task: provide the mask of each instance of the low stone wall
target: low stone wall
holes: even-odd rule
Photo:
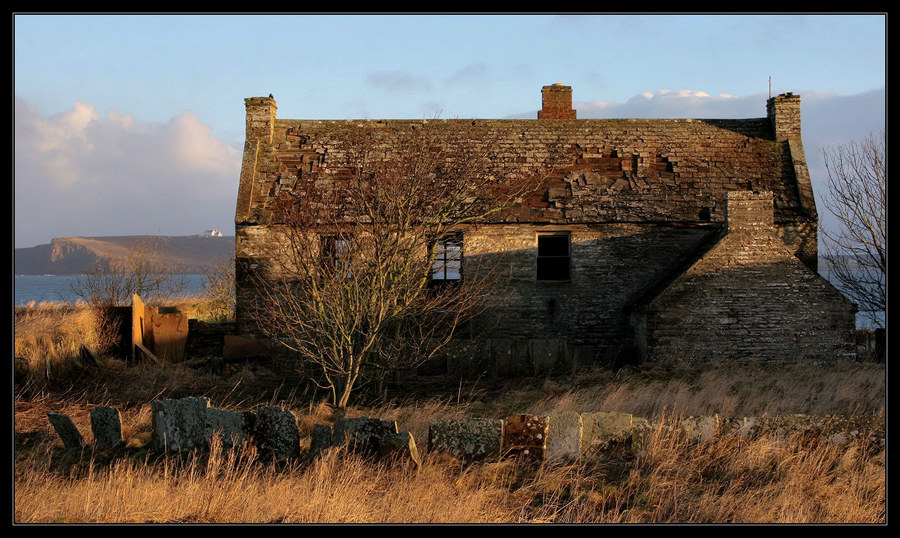
[[[613,450],[641,451],[659,425],[627,413],[613,412],[577,413],[563,412],[549,415],[516,414],[503,419],[476,418],[435,420],[429,425],[428,450],[449,453],[466,463],[510,457],[526,459],[571,462],[595,457]],[[265,407],[255,412],[226,410],[210,407],[207,397],[152,401],[152,429],[150,449],[163,452],[208,450],[214,436],[218,436],[226,448],[249,442],[255,444],[263,458],[281,460],[297,458],[304,454],[296,416],[290,411],[277,406]],[[716,435],[736,435],[748,438],[763,434],[782,439],[793,432],[814,431],[830,443],[844,443],[868,435],[871,442],[882,447],[885,441],[885,424],[883,416],[795,415],[723,418],[717,415],[686,417],[666,424],[690,442],[704,442]],[[387,458],[419,465],[421,459],[412,433],[400,431],[396,422],[367,417],[339,418],[333,425],[314,424],[307,454],[314,457],[333,447],[343,446],[368,457]],[[112,449],[122,444],[119,411],[108,406],[91,409],[91,423],[95,446]],[[85,444],[82,436],[67,415],[48,412],[48,418],[67,448],[83,448]]]

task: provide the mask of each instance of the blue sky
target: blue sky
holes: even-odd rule
[[[245,97],[274,94],[279,117],[321,119],[380,118],[536,118],[542,85],[560,82],[572,86],[578,117],[763,117],[771,76],[772,94],[790,91],[801,95],[805,147],[818,199],[824,190],[821,150],[885,127],[886,19],[884,15],[428,15],[14,15],[15,159],[15,246],[26,247],[71,235],[196,234],[213,227],[231,235],[243,139]]]

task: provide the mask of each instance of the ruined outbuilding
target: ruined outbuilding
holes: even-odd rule
[[[464,230],[459,243],[463,263],[458,278],[465,278],[468,265],[495,255],[510,275],[506,300],[496,303],[489,314],[491,345],[479,345],[496,371],[535,372],[544,356],[558,362],[682,360],[699,361],[829,361],[852,357],[855,306],[817,273],[817,213],[801,138],[800,96],[788,93],[769,98],[763,117],[748,119],[576,119],[570,87],[559,84],[543,87],[542,108],[534,120],[295,120],[278,118],[274,97],[246,98],[246,141],[236,209],[237,329],[252,332],[245,305],[253,293],[247,269],[273,255],[263,246],[272,222],[272,200],[314,173],[319,181],[340,181],[340,145],[363,128],[385,138],[429,124],[449,142],[454,134],[477,124],[481,133],[493,140],[497,178],[524,177],[540,169],[552,169],[538,190],[498,216]],[[525,356],[526,368],[508,367]],[[506,365],[498,366],[497,357],[508,357]]]

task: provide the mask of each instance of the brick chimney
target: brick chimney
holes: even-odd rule
[[[542,110],[538,111],[538,119],[576,119],[576,112],[572,107],[572,88],[561,83],[542,87]]]

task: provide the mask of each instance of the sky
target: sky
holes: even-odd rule
[[[572,87],[578,118],[764,118],[767,96],[790,92],[800,95],[804,146],[823,227],[830,225],[822,201],[827,177],[821,152],[886,128],[886,14],[801,14],[741,15],[632,14],[288,15],[61,15],[14,13],[14,245],[18,248],[48,243],[56,237],[157,234],[194,236],[212,228],[232,236],[245,124],[244,97],[274,95],[279,118],[310,119],[537,118],[542,86],[561,82]]]

